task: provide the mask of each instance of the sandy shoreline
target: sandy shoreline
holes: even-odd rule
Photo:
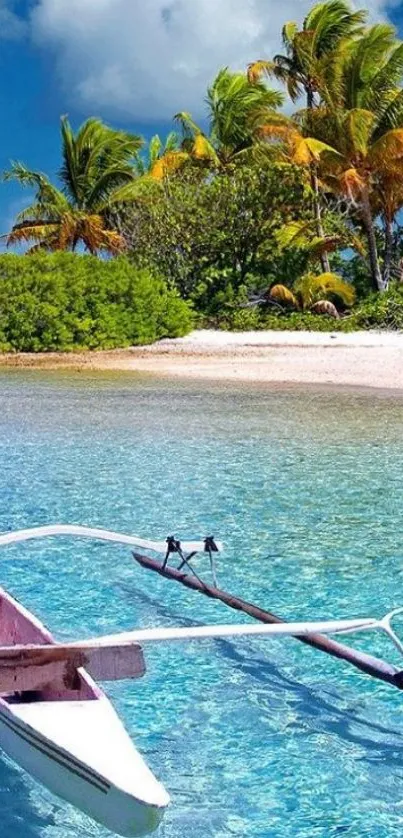
[[[403,333],[387,333],[365,332],[346,334],[336,333],[286,332],[229,333],[223,332],[198,331],[182,339],[162,341],[151,346],[109,351],[76,353],[6,354],[0,355],[0,366],[8,368],[62,369],[141,372],[159,375],[197,379],[297,384],[311,384],[403,390]]]

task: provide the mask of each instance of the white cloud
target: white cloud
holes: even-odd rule
[[[255,58],[270,56],[280,48],[280,29],[287,19],[301,19],[312,4],[311,0],[188,0],[38,0],[31,19],[34,39],[46,48],[53,47],[60,80],[75,102],[89,111],[146,121],[169,118],[178,110],[188,110],[198,117],[203,111],[203,98],[207,84],[214,76],[219,67],[225,65],[239,69]],[[384,17],[386,3],[381,0],[369,0],[354,4],[368,9],[374,18]]]
[[[10,0],[0,0],[0,39],[9,40],[19,39],[21,37],[25,34],[27,28],[26,24],[13,10],[14,3]]]

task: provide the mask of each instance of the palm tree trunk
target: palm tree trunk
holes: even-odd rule
[[[319,238],[324,238],[325,234],[322,220],[322,216],[318,178],[316,165],[313,161],[310,166],[310,174],[311,186],[313,194],[313,206],[316,224],[316,231]],[[308,125],[310,129],[310,124],[309,113],[314,109],[314,93],[311,87],[308,85],[307,92]],[[323,253],[320,258],[323,273],[330,273],[330,265],[327,253]]]
[[[393,223],[390,218],[385,218],[385,251],[384,264],[383,279],[385,290],[388,288],[390,282],[394,248]]]
[[[382,293],[386,290],[381,273],[379,262],[377,245],[373,218],[369,198],[368,190],[364,189],[362,193],[361,213],[364,226],[367,237],[369,258],[371,273],[371,277],[374,290]]]
[[[325,237],[325,233],[322,221],[322,215],[320,202],[319,183],[318,185],[317,168],[313,162],[311,165],[311,186],[313,193],[313,203],[316,225],[316,229],[318,237],[323,238]],[[323,273],[330,273],[330,266],[328,254],[323,252],[320,258]]]

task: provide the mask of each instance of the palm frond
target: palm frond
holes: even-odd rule
[[[369,153],[369,162],[377,169],[381,172],[395,172],[400,174],[403,160],[403,129],[394,129],[383,134],[372,146]]]
[[[311,221],[294,221],[287,224],[277,233],[276,238],[278,244],[281,250],[286,250],[290,248],[296,248],[305,252],[310,259],[317,259],[326,253],[331,253],[338,249],[342,243],[341,235],[317,236],[313,230]]]
[[[10,170],[5,171],[3,174],[3,180],[6,182],[13,180],[17,180],[23,187],[38,189],[50,186],[52,186],[47,176],[39,172],[36,172],[27,168],[24,164],[18,161],[12,161]]]
[[[393,26],[379,23],[369,27],[360,38],[353,42],[346,58],[345,65],[343,70],[344,78],[344,108],[362,108],[368,101],[368,87],[376,77],[380,68],[385,64],[395,44],[395,30]]]
[[[295,37],[298,32],[298,24],[294,21],[289,21],[283,26],[282,33],[282,41],[287,53],[292,54],[293,46]]]
[[[247,68],[247,78],[249,83],[253,84],[257,82],[261,81],[262,77],[266,75],[270,77],[275,73],[275,65],[273,61],[261,60],[257,60],[257,61],[250,63]]]
[[[298,299],[297,298],[290,289],[283,285],[277,284],[271,288],[268,297],[273,300],[279,303],[288,307],[297,308],[299,307]]]
[[[76,145],[74,135],[70,123],[65,115],[61,120],[62,154],[63,161],[60,173],[65,188],[74,202],[78,203],[80,199],[78,177],[77,162]]]
[[[352,12],[350,4],[341,0],[330,0],[326,2],[322,2],[315,4],[306,17],[303,24],[304,30],[312,32],[314,36],[313,48],[318,57],[333,50],[340,41],[361,34],[368,15],[364,10]]]
[[[216,77],[212,85],[208,88],[207,97],[210,119],[210,138],[217,151],[221,145],[227,149],[233,148],[235,154],[253,142],[252,132],[257,114],[267,113],[276,108],[282,103],[283,97],[280,92],[267,88],[265,84],[259,81],[250,82],[245,74],[230,72],[227,68],[223,68]]]
[[[311,312],[321,315],[325,315],[334,319],[340,319],[339,313],[335,305],[331,301],[327,300],[320,300],[316,302],[311,306]]]
[[[366,181],[356,168],[352,167],[341,172],[338,180],[341,190],[350,198],[354,200],[357,196],[359,196],[366,186]]]
[[[329,272],[316,276],[312,274],[307,274],[303,276],[295,283],[294,288],[295,292],[301,298],[304,309],[309,308],[323,297],[334,297],[340,299],[344,305],[349,306],[353,305],[355,298],[355,291],[352,285],[343,280],[339,275]]]
[[[24,243],[32,241],[42,242],[57,233],[59,224],[38,221],[37,222],[16,224],[11,231],[6,237],[7,246]]]
[[[372,78],[370,84],[366,85],[366,89],[362,94],[363,106],[374,111],[377,115],[378,123],[382,118],[384,112],[388,109],[391,102],[400,88],[403,75],[403,44],[395,41],[389,53],[386,52],[383,60],[380,64],[376,73]]]
[[[185,165],[189,160],[189,156],[186,152],[180,151],[174,151],[172,152],[167,152],[155,161],[150,171],[151,178],[157,181],[160,181],[172,174]]]
[[[161,153],[163,148],[163,144],[159,136],[160,135],[154,135],[151,139],[149,143],[148,150],[149,163],[151,168],[158,159]]]
[[[100,213],[114,206],[121,204],[127,204],[134,203],[139,200],[145,199],[149,199],[151,191],[157,195],[160,188],[159,182],[148,172],[136,179],[125,184],[114,192],[112,197],[109,197],[106,206],[100,208]]]
[[[350,148],[354,154],[367,155],[371,140],[372,132],[376,120],[375,116],[371,111],[357,108],[346,111],[343,121],[343,131],[345,131],[348,139]]]
[[[195,134],[201,133],[201,129],[193,119],[190,113],[183,111],[174,115],[174,121],[179,124],[179,125],[185,138],[193,138]]]
[[[174,151],[179,150],[179,146],[180,142],[178,134],[176,131],[171,131],[166,138],[164,147],[164,151]]]
[[[375,140],[379,139],[383,134],[390,130],[403,127],[403,90],[400,88],[396,88],[391,94],[387,103],[377,118],[377,123],[373,138]]]
[[[63,118],[61,126],[63,163],[59,173],[65,193],[74,207],[92,211],[95,207],[91,203],[91,197],[99,193],[95,187],[98,180],[103,177],[103,189],[107,188],[105,176],[109,172],[108,187],[110,192],[135,176],[134,164],[143,140],[136,135],[113,129],[97,119],[91,118],[84,123],[74,135],[67,118]]]

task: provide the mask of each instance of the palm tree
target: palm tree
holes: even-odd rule
[[[257,127],[268,119],[269,115],[284,102],[282,94],[269,88],[261,81],[250,81],[244,73],[232,73],[225,67],[217,75],[212,85],[208,88],[206,101],[208,109],[208,131],[204,132],[193,120],[190,114],[183,112],[176,115],[175,119],[181,126],[183,139],[182,147],[194,160],[203,162],[218,168],[229,164],[245,156],[255,144]]]
[[[306,108],[313,109],[318,94],[321,101],[324,94],[324,80],[329,72],[329,66],[334,60],[341,45],[362,33],[363,27],[368,15],[366,11],[352,11],[350,4],[344,0],[330,0],[315,4],[303,21],[302,30],[296,22],[290,21],[283,26],[282,37],[285,53],[276,55],[272,61],[260,60],[248,65],[248,76],[251,81],[259,80],[264,73],[274,77],[286,85],[289,96],[294,103],[304,94],[306,95]]]
[[[327,77],[334,78],[340,51],[345,44],[361,33],[367,16],[365,11],[352,11],[350,4],[342,0],[332,0],[316,4],[305,17],[301,30],[296,22],[285,23],[282,34],[285,54],[276,55],[272,61],[260,60],[249,65],[248,76],[251,81],[259,80],[264,73],[274,77],[285,84],[290,98],[295,103],[305,93],[308,118],[319,98],[319,102],[326,98]],[[316,163],[312,160],[310,164],[312,189],[314,198],[313,203],[318,237],[324,235],[318,177]],[[329,258],[325,252],[321,258],[323,271],[330,272]]]
[[[362,225],[366,234],[373,287],[383,291],[388,285],[390,259],[392,214],[399,210],[401,190],[397,185],[402,183],[403,137],[403,92],[401,86],[403,71],[403,44],[396,40],[395,28],[387,24],[376,24],[341,48],[328,73],[325,88],[319,87],[319,100],[315,105],[300,112],[294,120],[278,115],[259,129],[261,134],[283,144],[285,155],[295,162],[306,165],[310,162],[316,178],[320,175],[321,189],[340,196],[350,210],[350,216]],[[381,275],[374,218],[381,213],[385,221],[385,234],[388,238],[385,250],[385,275]],[[324,239],[323,229],[317,225],[318,237]],[[391,180],[395,181],[392,196]]]
[[[399,212],[403,207],[403,179],[395,173],[392,172],[382,177],[379,177],[375,196],[375,201],[372,202],[375,213],[380,215],[383,223],[385,245],[384,248],[383,281],[386,288],[387,287],[393,275],[397,275],[400,281],[402,280],[401,261],[397,251],[397,238],[394,229],[395,221]]]
[[[288,250],[294,248],[305,254],[309,262],[319,262],[323,253],[331,253],[341,249],[345,250],[351,249],[364,256],[365,251],[361,237],[356,234],[351,225],[347,225],[341,217],[337,217],[337,224],[333,223],[333,231],[323,237],[316,236],[310,220],[298,220],[287,223],[278,230],[276,238],[280,251]]]
[[[355,41],[343,57],[333,88],[329,85],[329,105],[323,104],[309,114],[309,128],[314,137],[327,145],[320,154],[320,174],[326,186],[334,192],[342,195],[365,228],[372,279],[375,290],[386,290],[389,281],[388,270],[382,278],[378,254],[374,217],[374,213],[382,213],[388,221],[385,233],[390,234],[391,213],[401,207],[397,194],[401,195],[403,152],[403,91],[400,84],[403,73],[403,43],[396,41],[394,28],[386,24],[378,24],[369,28],[362,37]],[[387,262],[391,262],[386,245]],[[392,196],[391,179],[395,182]]]
[[[331,112],[326,108],[318,108],[315,117],[315,138],[307,138],[298,132],[298,126],[291,120],[265,126],[266,136],[279,136],[291,161],[306,166],[310,157],[319,168],[322,187],[343,201],[349,209],[350,216],[362,225],[366,234],[372,282],[375,290],[384,291],[388,286],[393,246],[392,233],[394,218],[403,205],[403,128],[392,128],[379,135],[378,130],[380,122],[375,114],[363,109],[358,109]],[[374,217],[381,214],[384,219],[386,244],[385,251],[385,271],[383,277],[380,268]],[[322,230],[316,239],[319,253],[323,242],[321,257],[332,250],[332,240],[327,247],[328,238]],[[325,138],[329,141],[317,140],[318,136]],[[290,225],[290,236],[294,232]],[[287,234],[287,228],[282,233]]]
[[[5,180],[16,179],[22,186],[35,190],[34,202],[20,213],[12,230],[6,238],[9,245],[24,242],[36,242],[30,252],[39,249],[51,250],[68,249],[75,250],[80,242],[92,254],[103,250],[113,254],[120,252],[124,247],[124,240],[114,229],[108,229],[107,212],[114,203],[129,198],[131,189],[134,191],[137,174],[133,163],[143,142],[138,136],[112,129],[97,119],[89,119],[74,133],[67,118],[61,119],[62,163],[59,173],[60,188],[52,184],[45,175],[31,170],[21,163],[13,163],[11,169],[3,175]]]

